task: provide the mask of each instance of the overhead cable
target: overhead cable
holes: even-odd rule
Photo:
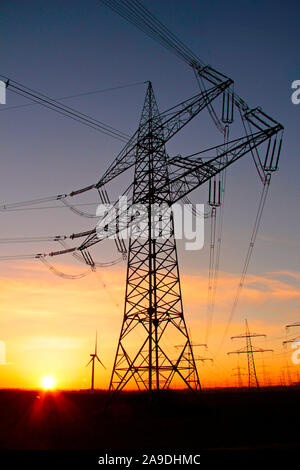
[[[62,97],[56,99],[61,100],[63,100],[75,98],[79,97],[88,96],[105,92],[114,91],[120,89],[128,88],[131,87],[147,83],[147,81],[139,81],[141,82],[136,82],[128,84],[107,88],[96,90],[88,91]],[[39,103],[29,103],[25,104],[12,106],[6,107],[8,106],[2,107],[0,108],[0,112],[10,110],[28,107],[34,106],[38,104]]]
[[[244,264],[241,276],[236,292],[234,300],[225,329],[219,348],[218,352],[219,352],[228,333],[228,330],[232,321],[235,312],[243,289],[249,265],[260,225],[261,220],[267,197],[271,179],[271,174],[269,173],[266,177],[263,188],[259,204],[251,237]]]
[[[35,103],[39,104],[49,109],[51,109],[61,114],[85,125],[121,141],[127,142],[129,136],[123,132],[118,130],[113,127],[102,122],[61,103],[43,94],[6,77],[0,76],[5,78],[7,88],[14,93],[29,99]]]

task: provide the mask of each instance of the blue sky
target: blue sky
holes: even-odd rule
[[[147,80],[152,80],[159,107],[163,109],[198,92],[191,70],[178,59],[98,1],[90,0],[84,3],[79,1],[29,2],[13,1],[2,6],[2,50],[1,73],[53,97],[57,97]],[[297,2],[286,3],[279,1],[206,2],[194,1],[182,2],[175,0],[144,2],[157,16],[205,61],[234,79],[237,92],[252,106],[259,106],[285,126],[285,139],[280,165],[281,172],[274,176],[264,226],[267,236],[274,235],[275,229],[279,239],[297,240],[299,222],[296,216],[299,199],[298,176],[299,172],[298,143],[299,108],[291,103],[291,82],[299,77],[298,45]],[[121,147],[119,142],[39,107],[1,111],[3,137],[2,142],[2,173],[5,177],[1,185],[1,200],[6,202],[68,191],[94,181],[95,174],[101,176],[108,164]],[[130,134],[134,132],[138,122],[146,85],[69,100],[65,103]],[[210,125],[203,121],[193,124],[191,132],[170,145],[167,150],[185,154],[201,149],[201,126]],[[233,203],[237,192],[248,187],[248,166],[241,162],[230,172]],[[240,207],[232,207],[232,213],[242,217],[240,231],[244,224],[244,217],[256,213],[255,189],[252,196],[250,186],[249,193]],[[10,93],[7,99],[7,107],[27,101]],[[290,258],[291,268],[296,269],[294,253]],[[233,214],[230,225],[237,226]],[[288,256],[283,246],[277,249]]]

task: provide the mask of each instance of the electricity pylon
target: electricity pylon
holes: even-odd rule
[[[153,229],[154,207],[162,201],[170,205],[170,189],[166,151],[164,145],[164,129],[160,122],[158,110],[151,83],[149,83],[139,127],[133,188],[133,204],[137,204],[142,199],[147,212],[147,225],[142,236],[135,237],[131,230],[127,271],[124,317],[110,385],[111,390],[121,390],[132,378],[139,389],[157,390],[168,387],[176,373],[190,389],[200,389],[200,383],[190,340],[183,313],[176,244],[174,233],[174,222],[172,214],[170,219],[169,236],[163,238],[155,235]],[[175,359],[171,359],[169,349],[162,345],[165,336],[182,338],[183,343]],[[132,330],[140,333],[140,340],[130,344],[130,340]],[[158,186],[163,187],[157,192]]]
[[[197,369],[192,370],[191,367],[192,362],[191,351],[196,347],[205,347],[207,350],[207,344],[203,343],[196,343],[198,344],[193,343],[191,339],[191,334],[189,330],[191,349],[191,350],[187,352],[187,359],[190,366],[190,369],[188,379],[189,384],[192,386],[193,383],[195,383],[196,379],[195,373]],[[199,361],[204,362],[208,360],[213,361],[213,359],[198,356],[194,356],[194,361],[195,363]],[[176,350],[177,349],[181,349],[184,347],[184,343],[179,345],[175,345]]]
[[[134,180],[124,194],[129,194],[126,208],[114,206],[108,209],[95,228],[63,238],[74,240],[85,239],[75,246],[54,252],[33,255],[40,259],[77,252],[86,253],[89,247],[109,238],[122,239],[124,215],[127,219],[125,227],[130,233],[128,253],[124,316],[109,388],[112,392],[121,390],[126,386],[149,390],[167,389],[177,379],[191,389],[201,389],[191,343],[184,318],[183,311],[172,206],[197,188],[213,179],[229,166],[250,153],[259,159],[259,166],[262,179],[269,182],[273,171],[277,171],[282,139],[283,126],[258,108],[251,109],[233,93],[232,80],[209,66],[199,67],[195,65],[195,71],[201,80],[206,80],[208,87],[192,97],[160,113],[157,106],[151,83],[149,82],[139,127],[98,182],[70,193],[70,197],[96,189],[100,194],[107,191],[104,186],[129,169],[134,167]],[[219,99],[223,100],[223,109],[233,110],[233,104],[237,107],[243,119],[245,133],[240,137],[186,156],[167,156],[165,144],[203,110]],[[154,220],[156,216],[153,206],[168,206],[168,220],[163,216],[161,221],[163,236],[157,235]],[[183,344],[176,357],[171,359],[169,346],[165,343],[171,339],[177,344]],[[233,117],[222,114],[223,123],[232,122]],[[258,150],[265,147],[264,160],[260,159]],[[93,267],[92,260],[83,257],[89,266]],[[139,217],[137,207],[142,207],[143,216]],[[134,211],[128,218],[130,209]]]
[[[212,364],[214,363],[214,359],[209,357],[204,356],[200,356],[196,355],[194,357],[196,363],[199,362],[200,362],[204,363],[208,361]]]
[[[237,386],[238,388],[242,388],[243,387],[243,383],[242,376],[248,375],[240,370],[245,368],[241,368],[239,364],[238,365],[236,368],[232,368],[233,371],[237,371],[238,372],[233,372],[232,376],[237,378]]]
[[[283,346],[285,346],[290,343],[293,343],[295,341],[299,341],[299,336],[297,336],[291,339],[287,339],[282,342]],[[295,322],[297,323],[292,323],[285,326],[286,331],[286,335],[287,333],[290,328],[300,327],[300,322]]]
[[[96,331],[95,346],[95,352],[91,354],[90,353],[91,358],[87,365],[85,366],[87,366],[91,363],[92,363],[92,367],[91,384],[91,391],[94,391],[94,380],[95,364],[95,360],[96,358],[103,367],[105,370],[106,368],[98,356],[97,349],[97,333]]]
[[[134,208],[135,212],[127,220],[125,228],[129,230],[129,240],[124,315],[109,388],[113,392],[120,391],[126,386],[150,391],[169,388],[175,379],[191,389],[200,389],[200,382],[191,343],[184,318],[176,246],[172,206],[201,185],[209,181],[230,165],[245,155],[264,144],[266,152],[264,168],[266,179],[270,173],[277,170],[280,147],[276,143],[277,134],[282,132],[282,126],[257,108],[246,112],[245,117],[257,131],[229,142],[224,148],[224,143],[188,157],[177,156],[169,157],[166,152],[165,144],[214,100],[223,95],[232,84],[232,80],[210,68],[209,77],[210,88],[161,113],[158,109],[151,84],[149,83],[138,129],[95,186],[99,192],[108,183],[130,168],[134,168],[132,191],[126,208],[115,205],[92,231],[73,234],[73,238],[87,237],[77,250],[83,251],[107,238],[121,236],[128,210]],[[156,216],[154,207],[167,205],[169,212],[168,221],[163,217],[162,228],[163,236],[157,235],[154,220]],[[165,344],[172,338],[173,345],[183,343],[182,348],[178,350],[176,358],[170,358],[170,348]],[[74,248],[50,254],[52,256],[73,252]],[[271,164],[269,159],[271,141],[274,148]],[[142,216],[135,208],[140,207]],[[166,232],[163,223],[169,226]]]
[[[110,383],[110,391],[118,391],[133,384],[139,389],[154,390],[169,388],[176,379],[191,389],[201,389],[192,348],[184,317],[183,311],[172,207],[193,191],[216,177],[224,170],[248,154],[259,160],[260,175],[263,181],[270,181],[271,173],[277,171],[282,139],[283,126],[258,108],[251,109],[232,92],[233,80],[209,66],[202,67],[195,65],[195,74],[206,82],[207,87],[199,93],[160,113],[157,106],[151,83],[149,82],[139,127],[98,182],[65,195],[55,196],[56,200],[75,196],[93,190],[106,195],[106,185],[129,169],[134,168],[134,181],[124,193],[129,195],[126,209],[115,205],[108,209],[95,228],[68,236],[54,237],[54,242],[67,239],[80,241],[74,246],[47,253],[34,254],[34,258],[46,261],[47,257],[81,253],[85,262],[93,269],[94,263],[90,256],[86,256],[89,247],[109,238],[122,240],[123,216],[127,217],[126,227],[130,232],[127,267],[124,316]],[[166,152],[165,145],[169,141],[203,110],[208,108],[220,98],[223,103],[223,109],[233,110],[233,105],[237,107],[245,125],[242,136],[202,150],[187,156],[176,155],[171,158]],[[155,205],[168,207],[168,221],[163,217],[167,230],[162,227],[163,236],[157,236],[154,221],[156,215],[153,209]],[[174,339],[174,344],[183,344],[176,357],[171,359],[166,340]],[[138,220],[142,226],[146,224],[139,237],[135,234]],[[222,113],[222,123],[232,122],[232,116]],[[143,217],[139,218],[136,206],[146,208]],[[261,149],[265,149],[263,158],[258,154]],[[129,210],[136,211],[128,217]]]
[[[261,367],[263,379],[264,386],[270,386],[271,384],[270,377],[267,371],[264,360],[263,353],[262,354],[261,361],[262,359]]]
[[[254,357],[254,353],[273,352],[273,349],[267,349],[257,348],[253,347],[252,342],[252,338],[257,337],[266,337],[266,334],[250,333],[248,325],[247,319],[245,320],[246,328],[245,333],[240,335],[231,337],[231,339],[242,339],[242,338],[246,339],[246,347],[239,350],[233,351],[227,353],[228,355],[233,354],[247,354],[248,366],[248,385],[249,389],[254,387],[259,388],[259,384],[257,376]]]
[[[289,362],[287,357],[286,356],[285,361],[286,375],[287,379],[286,381],[288,385],[292,385],[293,382],[290,370],[291,368],[291,366]],[[287,345],[288,344],[296,342],[294,341],[299,341],[300,336],[297,336],[290,339],[287,339],[282,342],[283,346],[286,347]],[[287,324],[285,327],[286,333],[286,336],[288,331],[291,328],[300,327],[300,322],[296,322],[294,323]]]

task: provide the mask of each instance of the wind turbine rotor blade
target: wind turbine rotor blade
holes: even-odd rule
[[[104,368],[106,371],[106,368],[97,355],[96,357],[99,362]]]
[[[93,360],[93,358],[89,359],[91,360],[86,364],[86,368]]]

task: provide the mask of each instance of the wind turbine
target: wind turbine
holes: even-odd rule
[[[91,387],[91,391],[94,391],[94,377],[95,363],[95,359],[97,359],[102,366],[103,366],[105,370],[106,368],[99,358],[97,354],[97,333],[96,331],[95,348],[95,353],[90,354],[91,358],[87,365],[85,366],[88,366],[91,362],[92,364],[92,368]]]

